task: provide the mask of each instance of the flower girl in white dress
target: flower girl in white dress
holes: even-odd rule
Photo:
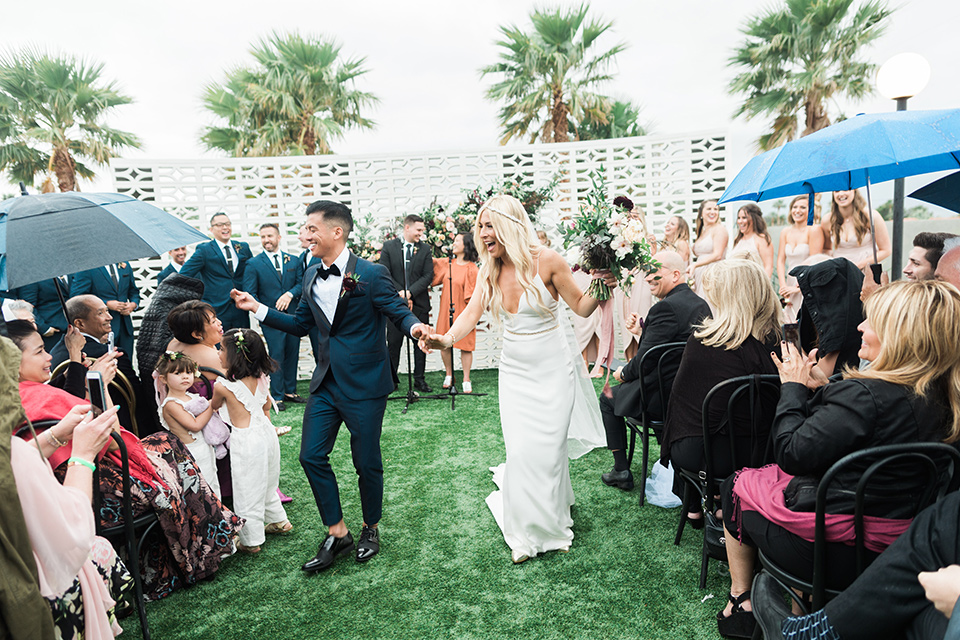
[[[238,550],[250,553],[258,553],[267,533],[286,533],[292,529],[277,492],[280,472],[280,451],[277,433],[269,418],[271,403],[267,374],[276,369],[276,363],[268,356],[262,339],[256,332],[249,329],[231,329],[222,336],[220,356],[227,378],[217,378],[214,388],[213,406],[217,409],[225,407],[233,428],[230,441],[231,470],[233,482],[234,511],[246,519],[246,524],[240,532]]]

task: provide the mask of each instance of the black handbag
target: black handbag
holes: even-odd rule
[[[725,534],[722,520],[717,517],[715,513],[708,511],[704,515],[705,520],[704,541],[708,555],[712,558],[727,562],[727,555],[725,545]]]

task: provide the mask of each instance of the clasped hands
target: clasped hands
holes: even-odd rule
[[[824,385],[828,382],[827,376],[816,366],[818,349],[814,349],[808,354],[803,354],[793,343],[784,341],[781,344],[782,361],[773,351],[770,355],[779,372],[781,383],[794,382],[802,384],[812,390]]]
[[[106,306],[112,311],[116,311],[122,315],[129,315],[137,309],[137,304],[133,302],[122,302],[114,300],[106,302]]]

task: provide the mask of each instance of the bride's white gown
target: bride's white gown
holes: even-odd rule
[[[525,555],[531,557],[546,551],[569,548],[574,537],[570,509],[574,499],[568,465],[568,434],[573,458],[605,443],[597,402],[588,378],[574,367],[582,361],[571,348],[572,332],[558,302],[554,300],[538,274],[533,281],[550,313],[542,316],[536,299],[529,300],[522,294],[517,314],[504,314],[503,347],[499,369],[499,407],[506,454],[506,463],[492,469],[500,490],[492,493],[486,500],[516,560]],[[578,415],[571,430],[571,417]]]

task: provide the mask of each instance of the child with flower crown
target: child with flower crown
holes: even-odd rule
[[[214,448],[201,433],[210,421],[213,413],[213,406],[204,397],[187,391],[195,382],[199,374],[198,365],[194,360],[180,352],[166,351],[158,360],[154,374],[157,386],[158,400],[158,412],[161,425],[181,440],[194,457],[200,472],[217,496],[221,496],[216,464],[216,454]]]
[[[280,452],[277,432],[269,418],[271,402],[267,375],[276,369],[276,362],[268,356],[263,340],[258,333],[249,329],[231,329],[222,336],[220,358],[227,377],[216,379],[212,404],[215,409],[225,408],[233,429],[230,442],[234,511],[248,521],[239,534],[238,550],[256,554],[265,540],[265,533],[286,533],[292,529],[277,492],[279,482]]]

